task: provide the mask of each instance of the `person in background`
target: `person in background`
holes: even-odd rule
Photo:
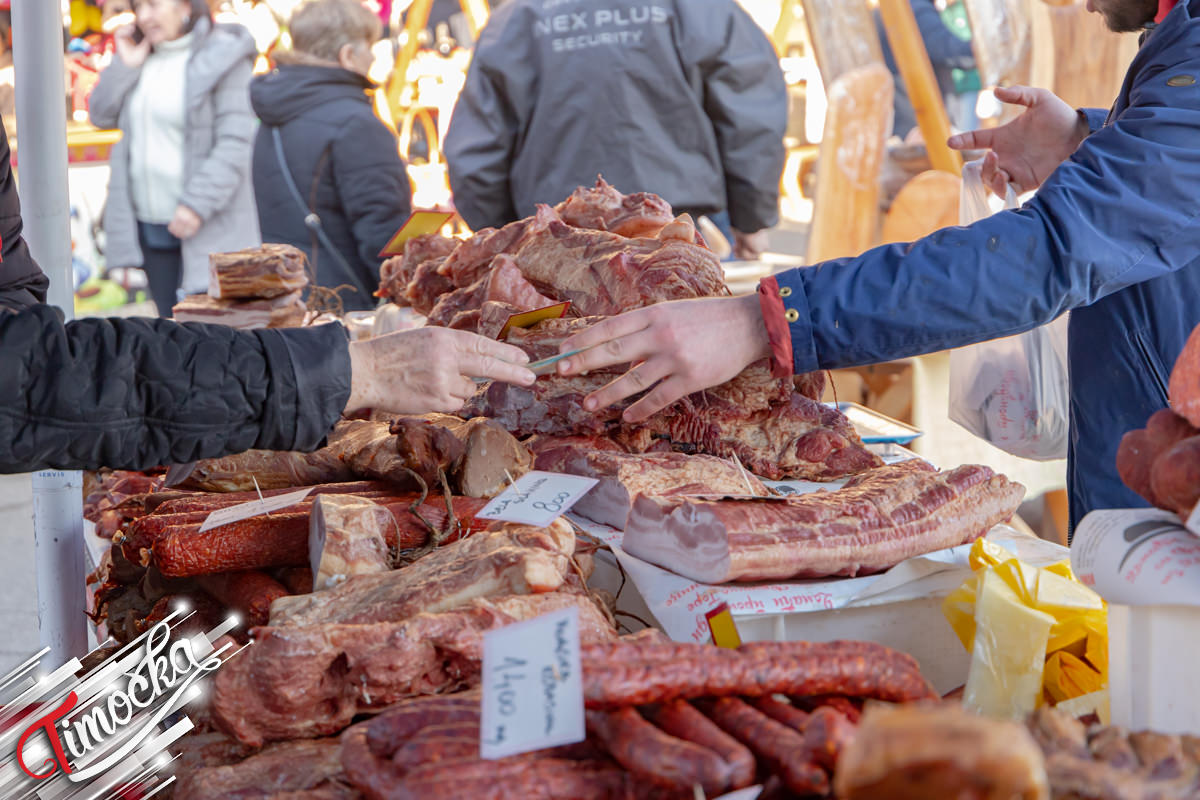
[[[109,195],[104,217],[108,267],[141,267],[147,274],[153,298],[161,316],[168,316],[180,293],[204,292],[208,283],[208,255],[255,246],[261,243],[249,173],[254,118],[249,106],[248,87],[256,51],[252,36],[242,26],[213,24],[205,0],[135,0],[136,26],[126,26],[116,33],[116,57],[102,73],[88,100],[91,122],[99,128],[119,127],[124,136],[112,151]]]
[[[289,26],[293,51],[276,55],[278,69],[254,79],[251,86],[252,105],[262,122],[254,144],[253,178],[263,239],[291,244],[307,252],[319,285],[331,288],[349,287],[340,293],[344,309],[372,309],[379,280],[380,251],[411,214],[411,188],[394,134],[375,116],[367,90],[372,87],[367,74],[372,62],[371,48],[381,32],[380,19],[355,0],[311,0],[294,11]]]
[[[535,0],[509,0],[493,12],[479,40],[446,137],[445,152],[456,209],[472,229],[500,225],[534,213],[537,203],[558,203],[579,186],[592,186],[598,173],[622,192],[657,192],[679,213],[708,216],[730,236],[736,258],[755,259],[765,247],[766,230],[776,224],[788,109],[786,89],[776,54],[767,38],[735,0],[664,0],[653,5],[629,0],[580,0],[566,5]]]
[[[969,71],[975,69],[975,59],[971,43],[957,36],[944,21],[933,0],[910,0],[910,4],[942,94],[944,98],[951,98],[956,92],[954,70]],[[891,48],[879,11],[875,9],[874,16],[882,47],[885,62],[894,79],[894,105],[893,134],[905,139],[917,124],[915,112]]]

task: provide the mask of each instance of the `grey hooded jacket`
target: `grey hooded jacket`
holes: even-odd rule
[[[728,210],[734,229],[749,233],[776,224],[788,108],[785,86],[777,58],[767,38],[735,0],[510,0],[494,12],[482,33],[448,131],[445,150],[456,207],[471,228],[500,225],[533,213],[537,203],[557,203],[579,185],[591,185],[599,172],[622,192],[654,191],[678,209],[702,214]]]
[[[189,293],[202,292],[207,288],[208,254],[257,246],[261,241],[250,173],[252,143],[257,123],[250,107],[248,91],[256,49],[251,33],[240,25],[214,24],[203,18],[197,23],[186,74],[184,166],[185,186],[180,202],[195,211],[205,222],[196,236],[183,242],[183,290]],[[140,266],[143,262],[129,182],[129,152],[126,138],[113,147],[108,201],[104,217],[107,262],[110,267]],[[91,122],[99,128],[118,128],[128,133],[128,100],[139,79],[141,68],[130,69],[117,57],[101,74],[89,100]]]

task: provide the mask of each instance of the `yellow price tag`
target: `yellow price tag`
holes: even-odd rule
[[[515,328],[528,328],[544,320],[561,318],[565,316],[571,305],[571,301],[564,302],[541,308],[511,315],[497,336],[497,340],[503,340],[509,331]]]
[[[415,211],[405,223],[393,236],[379,254],[380,259],[403,255],[404,246],[408,241],[419,236],[437,232],[455,216],[454,212]]]
[[[719,647],[734,649],[740,647],[742,643],[730,610],[727,604],[723,602],[706,613],[705,617],[711,633],[713,643]]]

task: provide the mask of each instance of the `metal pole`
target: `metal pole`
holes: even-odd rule
[[[62,13],[57,0],[14,0],[12,7],[15,100],[18,129],[17,141],[24,236],[32,254],[50,279],[48,302],[62,310],[68,320],[74,318],[71,250]],[[88,651],[84,573],[84,547],[82,525],[82,477],[79,471],[42,471],[33,475],[35,548],[40,638],[43,646],[49,646],[51,663],[61,664]]]

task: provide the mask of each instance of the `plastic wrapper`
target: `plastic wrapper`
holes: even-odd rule
[[[1040,461],[1066,458],[1069,438],[1069,390],[1067,364],[1067,316],[1063,315],[1050,324],[1016,335],[957,349],[950,354],[949,417],[973,434],[1012,455]],[[964,167],[960,212],[960,223],[969,224],[991,213],[987,191],[981,179],[981,161],[972,161]],[[1010,187],[1004,207],[1015,208],[1018,200]]]
[[[1000,546],[981,539],[974,544],[969,559],[974,575],[945,599],[942,611],[972,658],[963,702],[967,707],[994,716],[1021,719],[1044,702],[1057,703],[1100,692],[1107,687],[1107,622],[1105,602],[1094,592],[1076,580],[1067,561],[1038,569],[1020,561]]]

